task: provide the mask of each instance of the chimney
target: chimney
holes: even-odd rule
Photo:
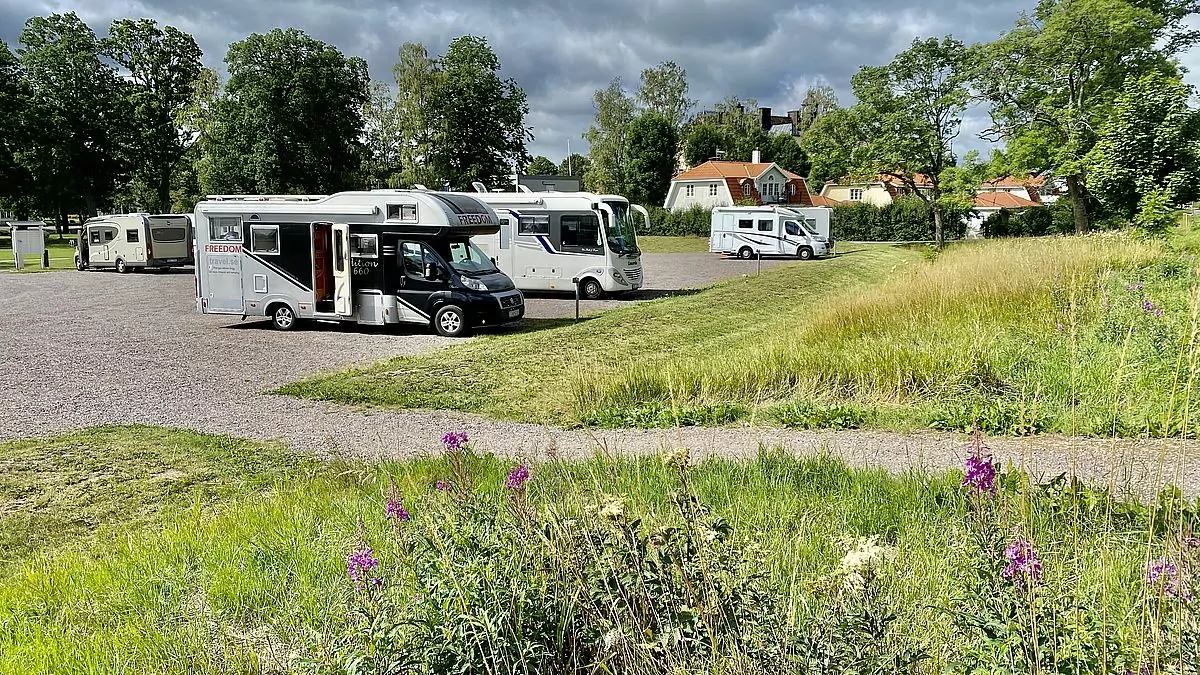
[[[759,149],[754,149],[752,153],[751,163],[756,164],[761,164],[761,153]]]

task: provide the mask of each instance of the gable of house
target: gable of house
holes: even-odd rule
[[[756,163],[713,160],[699,165],[676,176],[673,180],[665,205],[668,209],[685,208],[693,205],[716,206],[731,206],[744,199],[750,199],[761,206],[766,196],[768,203],[785,203],[808,206],[812,204],[812,197],[802,176],[784,170],[773,163]],[[713,198],[720,198],[722,203],[713,203]],[[689,193],[688,186],[693,186]]]

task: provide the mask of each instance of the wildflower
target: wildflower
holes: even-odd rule
[[[1057,332],[1064,332],[1065,329],[1063,324],[1061,322],[1057,323],[1056,328]]]
[[[1147,562],[1146,583],[1149,585],[1162,587],[1167,597],[1181,597],[1188,600],[1193,596],[1183,583],[1182,575],[1178,566],[1165,557],[1161,557]]]
[[[663,462],[669,466],[683,467],[687,466],[689,459],[689,451],[685,448],[680,448],[667,453],[663,457]]]
[[[399,500],[395,499],[389,499],[386,505],[385,510],[386,516],[399,522],[410,520],[410,515]]]
[[[1155,306],[1150,300],[1144,300],[1142,306],[1143,310],[1156,316],[1157,317],[1162,317],[1164,314],[1164,310]]]
[[[361,589],[367,574],[379,564],[378,560],[374,557],[373,552],[369,546],[365,546],[347,557],[347,573],[357,588]],[[382,581],[371,580],[370,582],[378,586]]]
[[[965,475],[961,487],[969,487],[973,493],[986,493],[996,494],[996,465],[990,461],[990,456],[979,446],[965,462]]]
[[[1143,290],[1143,284],[1140,282],[1136,283],[1126,284],[1126,291],[1139,291]]]
[[[624,499],[617,497],[612,497],[606,500],[600,511],[601,516],[610,520],[620,520],[624,515],[624,508],[625,504]]]
[[[1023,590],[1029,585],[1035,584],[1040,581],[1042,573],[1042,564],[1032,543],[1019,535],[1005,548],[1004,555],[1009,564],[1001,571],[1004,578],[1015,579],[1019,588]]]
[[[468,442],[468,435],[466,431],[460,431],[456,432],[448,432],[442,436],[442,441],[447,451],[452,452],[461,451]]]
[[[448,492],[452,491],[452,485],[450,482],[443,480],[438,480],[435,487],[439,491]]]
[[[530,472],[528,467],[524,465],[519,465],[509,473],[506,483],[507,488],[513,490],[519,490],[530,477]]]

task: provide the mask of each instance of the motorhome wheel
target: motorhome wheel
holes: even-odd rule
[[[118,258],[116,262],[116,271],[122,274],[127,273],[128,269],[124,260],[119,258]]]
[[[459,337],[465,332],[466,324],[464,312],[461,308],[455,305],[447,305],[442,307],[435,313],[434,322],[434,328],[439,335],[446,337]]]
[[[280,304],[275,306],[271,314],[272,324],[276,329],[285,331],[293,329],[296,323],[296,316],[292,309],[286,304]]]
[[[797,252],[799,259],[804,260],[808,260],[813,258],[813,250],[809,247],[805,246],[799,248]]]
[[[746,246],[740,249],[738,253],[739,258],[747,260],[753,258],[754,252],[750,247]]]
[[[582,295],[588,299],[594,300],[602,298],[603,293],[603,287],[596,279],[588,278],[580,282],[581,286],[580,290]]]

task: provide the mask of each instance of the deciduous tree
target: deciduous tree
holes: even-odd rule
[[[853,109],[838,108],[819,118],[801,137],[801,145],[811,163],[807,177],[810,190],[819,191],[825,182],[837,180],[851,172],[853,167],[860,162],[858,158],[866,148],[866,137]]]
[[[203,68],[201,62],[202,53],[192,36],[172,26],[160,27],[151,19],[118,19],[111,24],[108,37],[102,41],[103,52],[127,72],[130,84],[123,89],[125,96],[124,113],[128,118],[131,129],[125,150],[131,165],[133,179],[148,188],[155,196],[153,206],[161,212],[170,212],[172,177],[191,140],[189,132],[176,124],[179,113],[193,100],[194,88]]]
[[[21,130],[28,93],[24,74],[21,64],[5,42],[0,41],[0,203],[15,209],[29,190],[28,173],[17,161],[27,140]]]
[[[577,153],[573,153],[565,158],[558,168],[558,175],[567,176],[583,177],[590,168],[590,159],[586,156]]]
[[[727,144],[727,135],[723,127],[717,124],[706,121],[699,121],[687,127],[684,137],[684,154],[685,160],[689,166],[696,166],[717,156],[717,150],[725,151]]]
[[[560,169],[548,158],[538,154],[530,163],[526,169],[527,173],[535,175],[557,175]]]
[[[439,180],[431,163],[437,138],[435,102],[440,84],[440,76],[436,62],[429,54],[425,46],[419,43],[405,43],[399,49],[397,62],[392,70],[398,89],[396,103],[398,131],[400,135],[399,155],[400,173],[399,181],[402,187],[410,187],[415,184],[430,186],[438,184]]]
[[[370,96],[364,107],[364,142],[366,153],[364,164],[364,173],[371,188],[387,187],[396,188],[401,187],[399,174],[401,170],[404,151],[404,139],[401,116],[396,100],[387,84],[382,82],[371,82]]]
[[[687,71],[673,61],[666,61],[655,67],[644,69],[641,74],[641,85],[637,93],[637,99],[643,109],[657,114],[667,119],[677,131],[682,128],[696,102],[688,97]]]
[[[634,203],[658,205],[664,203],[674,172],[678,142],[678,133],[672,121],[659,113],[647,111],[640,114],[629,127],[625,195]]]
[[[635,101],[625,92],[619,77],[613,79],[605,89],[596,91],[593,98],[596,111],[594,124],[583,134],[590,146],[590,165],[584,177],[589,189],[600,192],[616,193],[625,185],[625,161],[629,128],[636,115]]]

